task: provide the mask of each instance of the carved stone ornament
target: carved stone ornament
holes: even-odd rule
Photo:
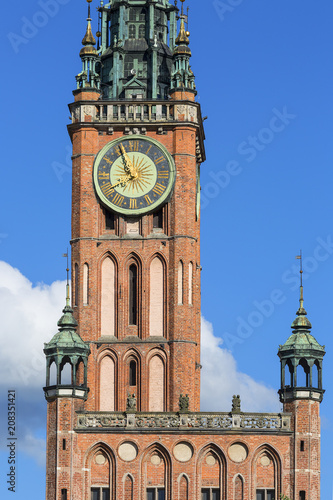
[[[241,413],[241,400],[239,395],[235,395],[233,396],[232,405],[232,413]]]
[[[106,414],[104,413],[94,412],[78,415],[77,426],[80,429],[107,428],[137,428],[150,430],[166,428],[182,429],[182,433],[191,432],[194,430],[207,429],[220,431],[223,430],[227,431],[235,428],[249,433],[264,429],[264,430],[275,432],[278,428],[280,432],[290,432],[290,415],[250,413],[233,414],[232,416],[228,413],[192,413],[187,411],[183,411],[183,416],[175,413],[155,414],[136,413],[136,400],[135,395],[129,395],[127,404],[127,417],[124,413],[111,412]],[[129,419],[128,415],[132,413]]]
[[[137,408],[136,403],[136,398],[135,394],[132,394],[128,393],[127,402],[127,411],[136,411]]]
[[[181,394],[179,398],[179,411],[182,412],[188,412],[189,410],[189,397],[187,393],[184,397],[182,394]]]
[[[195,117],[196,113],[196,108],[192,106],[190,107],[189,108],[189,114],[191,117]]]
[[[183,114],[184,114],[185,110],[185,106],[183,105],[178,105],[177,108],[178,113]]]
[[[93,110],[92,106],[88,105],[87,105],[83,107],[84,114],[90,116],[92,116],[92,112]]]

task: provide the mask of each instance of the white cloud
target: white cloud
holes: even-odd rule
[[[45,382],[45,357],[43,353],[44,342],[48,342],[58,330],[57,323],[65,303],[65,282],[56,281],[51,285],[38,284],[35,286],[15,268],[0,260],[0,313],[1,321],[0,340],[1,344],[0,353],[0,386],[11,388],[29,387],[29,391],[42,387]]]
[[[202,317],[201,340],[201,358],[203,367],[201,375],[201,409],[204,411],[231,411],[232,395],[241,395],[242,411],[264,412],[262,411],[273,412],[280,411],[281,407],[275,390],[264,385],[263,383],[257,382],[249,376],[238,371],[236,361],[232,354],[226,349],[222,348],[223,340],[214,335],[212,324]]]

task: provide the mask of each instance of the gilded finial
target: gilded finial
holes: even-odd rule
[[[189,45],[189,38],[188,38],[190,34],[189,31],[185,31],[185,22],[184,8],[184,4],[185,0],[179,0],[182,2],[182,6],[180,20],[180,31],[178,36],[174,42],[178,45]]]
[[[86,33],[82,41],[82,45],[86,46],[89,45],[95,45],[96,43],[96,41],[92,33],[91,24],[92,18],[91,20],[90,3],[93,1],[91,0],[87,0],[88,5],[88,9],[87,28]]]

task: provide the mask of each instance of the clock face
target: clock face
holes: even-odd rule
[[[117,212],[125,214],[140,214],[152,211],[167,200],[172,191],[175,179],[175,167],[172,157],[160,143],[144,136],[135,136],[134,138],[118,139],[107,144],[97,155],[94,165],[94,185],[97,193],[102,203]]]

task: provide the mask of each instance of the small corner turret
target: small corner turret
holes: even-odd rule
[[[189,40],[190,32],[185,30],[185,21],[186,17],[184,14],[184,0],[181,0],[182,4],[180,19],[180,30],[175,42],[176,45],[173,51],[173,65],[171,81],[171,93],[178,91],[187,90],[193,91],[196,95],[195,86],[195,78],[190,66],[190,59],[192,55],[189,45]]]
[[[291,326],[292,330],[292,334],[285,343],[279,347],[278,355],[281,361],[281,387],[279,391],[280,399],[282,403],[300,399],[310,399],[321,402],[323,398],[324,391],[322,387],[322,364],[325,353],[325,346],[321,346],[310,332],[312,326],[307,317],[307,313],[304,306],[302,275],[302,259],[300,254],[301,266],[300,275],[301,280],[300,291],[300,306],[296,313],[297,317],[293,322]]]
[[[93,0],[87,0],[88,6],[88,13],[86,33],[82,41],[83,47],[80,52],[80,57],[82,61],[82,72],[76,76],[77,86],[77,90],[86,89],[90,89],[100,90],[100,77],[98,70],[100,66],[98,53],[95,47],[96,41],[92,33],[91,23],[92,19],[91,20],[90,4]]]
[[[44,352],[46,356],[46,385],[44,388],[45,397],[47,401],[51,401],[58,397],[69,397],[80,398],[86,400],[89,390],[87,386],[87,367],[90,350],[89,346],[84,342],[76,331],[78,324],[73,315],[73,311],[70,306],[69,289],[69,283],[67,278],[66,306],[63,310],[63,314],[58,323],[59,330],[54,336],[49,343],[44,344]]]

